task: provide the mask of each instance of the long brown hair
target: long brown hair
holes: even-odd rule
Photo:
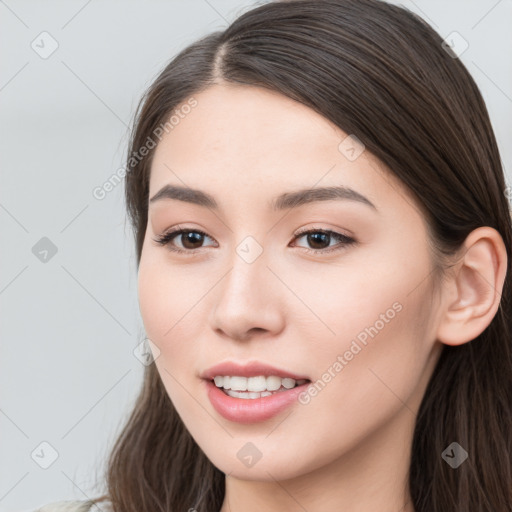
[[[199,39],[176,55],[147,90],[136,111],[127,160],[126,189],[127,212],[133,228],[139,265],[147,221],[149,182],[153,149],[142,159],[138,151],[158,134],[175,110],[213,83],[229,82],[267,87],[312,108],[349,134],[354,134],[416,195],[428,221],[429,238],[436,255],[436,267],[443,275],[448,257],[458,250],[469,233],[479,226],[491,226],[501,234],[511,262],[512,230],[505,180],[497,144],[482,95],[463,63],[442,45],[442,39],[427,23],[406,9],[377,0],[292,0],[268,2],[243,14],[226,29]],[[410,491],[415,512],[503,512],[512,510],[512,282],[508,268],[500,306],[490,325],[475,339],[459,346],[444,345],[416,418],[410,466]],[[163,386],[154,363],[146,368],[141,392],[111,452],[106,473],[107,493],[100,499],[110,498],[115,512],[219,511],[224,498],[224,474],[211,463],[186,430]],[[455,470],[442,460],[442,452],[455,440],[469,453],[469,458]]]

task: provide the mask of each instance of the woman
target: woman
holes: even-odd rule
[[[507,267],[512,245],[511,217],[497,144],[481,94],[463,64],[426,23],[405,9],[376,0],[296,0],[267,3],[242,15],[225,30],[206,36],[178,54],[149,88],[137,113],[127,160],[126,201],[136,240],[140,310],[155,362],[147,366],[142,393],[109,459],[106,494],[97,500],[70,504],[65,510],[93,509],[95,505],[115,512],[172,511],[231,512],[261,510],[451,512],[512,511],[512,423],[511,280]]]

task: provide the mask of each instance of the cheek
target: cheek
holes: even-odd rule
[[[318,264],[315,268],[312,264],[298,271],[293,268],[283,266],[276,272],[285,283],[290,283],[294,296],[290,296],[289,303],[292,308],[289,319],[290,327],[295,330],[295,324],[300,326],[295,335],[309,343],[314,343],[316,349],[326,353],[331,352],[333,347],[343,349],[343,344],[359,335],[364,342],[366,329],[377,323],[378,331],[389,330],[388,324],[400,316],[399,310],[403,309],[416,271],[411,271],[398,264],[393,268],[391,255],[376,261],[369,255],[356,256],[340,260],[340,264]]]
[[[190,343],[192,339],[201,339],[201,334],[198,330],[203,323],[194,320],[195,315],[200,314],[201,298],[205,292],[191,286],[186,286],[187,278],[177,267],[173,268],[167,263],[152,255],[148,252],[141,257],[138,276],[138,285],[139,307],[147,337],[158,347],[159,355],[155,359],[155,365],[168,395],[180,415],[190,409],[190,393],[196,393],[195,389],[190,387],[195,381],[196,363],[199,351],[199,344]],[[188,391],[184,392],[184,386]]]
[[[420,238],[408,241],[388,237],[373,247],[348,253],[346,258],[341,258],[338,264],[328,264],[306,271],[299,279],[294,269],[282,269],[285,281],[294,283],[293,290],[303,301],[317,319],[317,339],[323,338],[322,346],[327,347],[332,344],[324,342],[330,340],[341,340],[337,348],[357,337],[364,343],[365,339],[388,339],[388,343],[398,343],[397,334],[402,333],[407,336],[424,329],[428,319],[421,321],[429,307],[429,296],[426,288],[431,265],[424,239]],[[292,322],[302,317],[296,316]]]
[[[336,360],[337,356],[347,353],[347,369],[361,365],[365,367],[358,370],[363,378],[375,377],[367,369],[375,364],[382,365],[391,377],[399,364],[408,365],[412,372],[420,363],[419,358],[427,355],[428,343],[422,343],[428,323],[430,301],[427,288],[430,263],[428,252],[424,239],[402,240],[398,237],[387,236],[370,246],[348,253],[335,264],[318,265],[317,269],[302,272],[302,277],[295,276],[295,269],[281,267],[284,282],[293,283],[293,291],[307,306],[307,310],[302,304],[302,314],[297,314],[289,320],[295,335],[306,341],[318,357],[317,369],[329,368]]]
[[[428,288],[429,261],[425,251],[398,253],[398,249],[390,248],[389,252],[379,251],[379,258],[350,264],[350,273],[344,269],[332,269],[332,275],[326,275],[320,280],[309,280],[309,287],[316,291],[309,294],[308,306],[317,313],[326,327],[316,322],[316,336],[311,325],[308,331],[305,322],[300,329],[302,338],[309,340],[312,358],[311,363],[319,380],[316,395],[311,397],[311,409],[319,413],[329,407],[341,422],[348,411],[361,420],[372,417],[372,421],[379,421],[403,406],[416,390],[427,365],[433,341],[428,329],[432,314],[430,310],[430,292]],[[339,408],[332,409],[332,403],[341,404]],[[404,253],[409,258],[405,262]]]
[[[140,311],[147,337],[158,346],[163,357],[156,361],[157,365],[163,360],[170,361],[176,356],[187,358],[194,358],[194,347],[186,341],[194,338],[199,333],[195,331],[202,324],[193,319],[201,312],[201,299],[206,291],[198,288],[193,276],[188,276],[188,270],[182,266],[171,266],[165,259],[165,255],[154,254],[149,251],[143,252],[139,266],[138,279],[138,297]]]

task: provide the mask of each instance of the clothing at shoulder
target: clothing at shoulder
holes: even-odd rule
[[[99,503],[95,506],[93,501],[89,500],[77,500],[71,501],[60,501],[47,504],[39,508],[35,512],[83,512],[96,511],[111,512],[111,507],[109,503]]]

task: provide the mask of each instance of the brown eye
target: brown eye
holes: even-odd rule
[[[188,249],[194,249],[199,248],[201,243],[203,242],[204,236],[203,234],[191,231],[185,231],[181,233],[181,241],[184,247]]]
[[[195,229],[178,229],[163,234],[154,239],[154,241],[163,246],[167,246],[169,250],[185,253],[186,252],[192,252],[195,250],[202,248],[201,245],[204,241],[205,237],[210,238],[205,232]],[[181,242],[181,246],[175,246],[174,243],[175,239]]]
[[[357,243],[354,239],[343,234],[328,230],[316,229],[311,229],[313,230],[304,231],[296,235],[295,240],[305,237],[307,242],[311,247],[303,247],[306,251],[314,253],[327,253],[342,249],[347,246]],[[338,247],[334,246],[334,248],[328,248],[332,239],[337,240],[338,242]]]
[[[357,243],[354,239],[345,235],[330,230],[314,229],[299,233],[295,236],[295,240],[305,237],[310,247],[302,247],[305,251],[317,254],[323,254],[340,250],[348,246]],[[203,231],[196,229],[176,229],[163,234],[153,240],[160,245],[166,246],[169,250],[180,253],[187,253],[191,255],[197,250],[203,248],[204,238],[211,238]],[[338,241],[337,245],[331,246],[332,240]],[[176,245],[174,240],[179,240],[182,246]]]
[[[306,235],[308,243],[311,244],[313,249],[322,249],[329,247],[330,243],[331,236],[329,234],[321,232],[314,233],[310,233]]]

